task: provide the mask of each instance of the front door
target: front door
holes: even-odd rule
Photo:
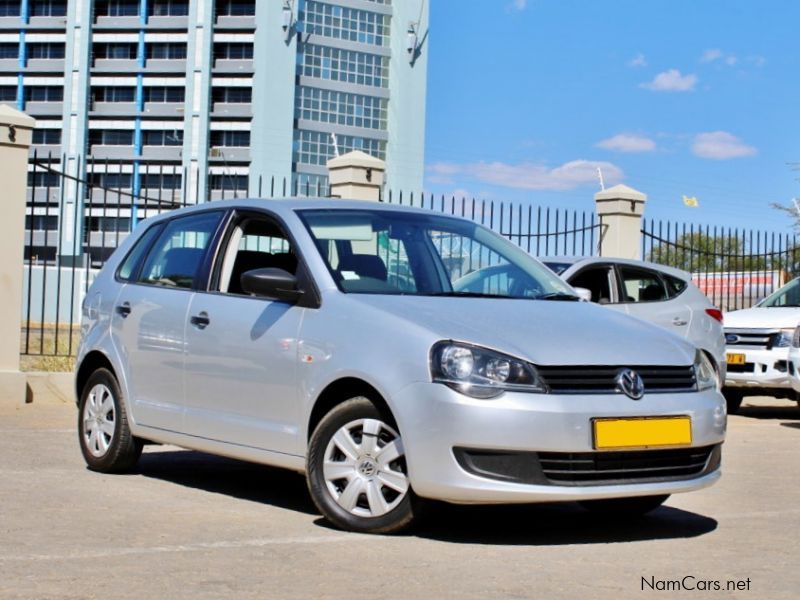
[[[298,337],[305,308],[281,302],[248,296],[242,291],[241,274],[252,269],[274,267],[295,273],[297,260],[287,237],[274,221],[250,215],[232,222],[225,248],[219,252],[220,261],[207,292],[199,292],[192,298],[186,335],[186,429],[189,434],[239,445],[292,454],[298,452],[298,428],[301,412],[297,377],[298,355]]]

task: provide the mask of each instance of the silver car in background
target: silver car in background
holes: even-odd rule
[[[145,220],[104,266],[85,299],[76,377],[79,442],[89,468],[104,472],[124,471],[136,464],[145,441],[169,444],[305,472],[315,505],[335,526],[362,532],[394,532],[411,524],[422,498],[461,503],[519,503],[578,500],[590,509],[640,514],[659,506],[669,494],[700,489],[718,480],[727,415],[713,366],[704,352],[652,325],[578,300],[571,288],[533,258],[497,234],[470,221],[392,205],[338,200],[222,200]]]
[[[692,281],[690,273],[672,267],[639,260],[599,257],[554,257],[540,259],[549,267],[572,286],[589,290],[591,294],[591,301],[626,314],[652,322],[675,334],[685,338],[708,355],[718,372],[721,381],[725,380],[727,367],[725,338],[723,328],[723,315]]]

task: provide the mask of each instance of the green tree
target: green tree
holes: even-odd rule
[[[767,254],[753,255],[748,252],[743,240],[735,236],[715,236],[700,232],[681,234],[674,242],[659,242],[654,244],[648,255],[648,260],[655,263],[671,266],[690,272],[713,272],[767,270],[772,262]]]

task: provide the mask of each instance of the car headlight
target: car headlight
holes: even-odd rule
[[[776,335],[773,343],[773,347],[782,348],[788,347],[792,346],[795,333],[795,329],[783,329]]]
[[[698,391],[719,387],[720,383],[716,370],[707,355],[699,349],[696,354],[694,367],[696,380],[697,381]]]
[[[431,373],[433,381],[447,385],[468,396],[484,399],[496,397],[506,391],[536,392],[541,393],[546,392],[546,388],[538,375],[534,366],[520,360],[495,351],[467,344],[449,341],[442,341],[433,346],[431,353]]]

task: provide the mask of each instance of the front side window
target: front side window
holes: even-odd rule
[[[649,302],[666,300],[668,297],[667,291],[663,282],[657,273],[649,270],[622,266],[620,270],[622,280],[624,297],[623,302]]]
[[[213,211],[175,219],[167,224],[144,263],[138,282],[153,285],[188,289],[192,288],[199,273],[206,250],[223,215],[222,211]]]
[[[447,296],[469,296],[538,299],[577,299],[566,284],[519,248],[486,228],[467,221],[443,216],[379,210],[298,210],[330,271],[342,291],[354,293]]]
[[[591,267],[584,269],[570,279],[570,284],[574,287],[588,289],[591,293],[591,301],[596,303],[605,304],[612,302],[612,298],[611,285],[614,280],[611,269],[607,266],[600,266],[598,267]]]
[[[800,277],[789,283],[761,302],[758,306],[767,307],[800,307]]]
[[[283,231],[271,221],[259,218],[251,218],[241,223],[235,227],[228,243],[220,272],[218,290],[224,293],[245,294],[242,288],[241,277],[247,271],[264,268],[280,268],[294,275],[297,268],[297,259],[289,240]]]

